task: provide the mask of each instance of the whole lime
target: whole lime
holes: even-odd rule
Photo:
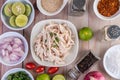
[[[37,80],[50,80],[50,76],[49,75],[44,73],[45,74],[39,74],[36,79]]]
[[[90,40],[93,36],[93,32],[91,28],[87,27],[84,27],[80,29],[79,32],[79,38],[82,40],[86,41]]]

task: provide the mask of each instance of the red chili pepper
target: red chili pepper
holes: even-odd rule
[[[28,64],[27,62],[25,66],[26,68],[27,69],[31,69],[29,70],[35,69],[36,65],[34,63],[30,62]]]
[[[50,74],[53,74],[57,72],[59,69],[59,67],[50,67],[48,70],[49,75]]]
[[[42,72],[46,69],[45,68],[44,66],[40,66],[36,68],[35,72],[38,73]]]

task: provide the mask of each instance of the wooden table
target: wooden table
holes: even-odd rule
[[[68,5],[66,5],[66,6],[58,15],[50,17],[46,16],[39,12],[39,11],[36,6],[36,0],[30,0],[34,6],[35,12],[35,18],[32,24],[27,29],[19,31],[18,32],[24,35],[24,38],[25,36],[29,44],[30,40],[30,34],[33,27],[36,23],[42,20],[49,19],[64,19],[69,20],[75,24],[77,29],[79,30],[81,28],[85,26],[88,26],[93,29],[94,33],[94,37],[89,41],[81,41],[80,39],[79,47],[79,51],[77,59],[82,57],[85,54],[81,52],[89,49],[93,51],[95,54],[101,58],[101,60],[94,65],[89,71],[97,70],[98,71],[102,72],[106,78],[106,80],[117,80],[115,79],[110,77],[105,71],[103,67],[102,60],[106,50],[112,46],[116,44],[119,44],[120,42],[120,41],[108,42],[102,42],[97,39],[101,36],[98,36],[98,31],[102,29],[105,25],[116,24],[116,25],[120,25],[120,17],[116,18],[118,19],[108,21],[104,21],[99,19],[94,13],[93,8],[93,4],[94,0],[86,0],[87,2],[86,1],[87,8],[86,12],[83,16],[79,17],[74,17],[68,16]],[[26,63],[29,62],[34,62],[34,61],[31,55],[30,50],[29,48],[29,52],[27,57],[24,62],[16,66],[12,67],[7,66],[0,64],[0,80],[1,78],[5,72],[9,70],[9,69],[16,68],[24,68]],[[55,74],[61,73],[65,75],[66,79],[67,80],[73,80],[68,78],[70,77],[67,76],[67,71],[71,68],[72,68],[75,63],[73,61],[72,65],[70,65],[60,68],[59,72],[58,72]],[[10,30],[3,24],[1,20],[0,21],[0,34],[4,33],[5,32],[12,31]],[[29,71],[33,74],[34,78],[37,76],[37,75],[38,74],[33,71]],[[7,0],[0,0],[0,6],[1,8],[2,4]],[[83,80],[83,78],[85,74],[82,74],[79,78],[78,80]],[[45,73],[47,70],[46,68],[46,70]],[[51,76],[53,76],[52,74]]]

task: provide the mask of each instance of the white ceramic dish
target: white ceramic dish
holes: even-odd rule
[[[1,19],[5,26],[10,29],[13,30],[21,30],[25,29],[30,26],[34,19],[35,15],[34,9],[33,6],[29,0],[6,0],[6,2],[2,5],[1,12]],[[32,11],[29,17],[28,18],[28,22],[26,26],[19,28],[15,28],[10,25],[9,22],[8,18],[6,17],[3,10],[5,5],[8,3],[13,3],[14,2],[21,2],[26,3],[30,5],[32,9]]]
[[[112,20],[120,16],[120,9],[113,15],[110,17],[106,17],[100,14],[98,11],[97,7],[100,0],[94,0],[93,9],[97,17],[103,20]]]
[[[116,45],[110,48],[106,52],[103,59],[103,66],[104,66],[105,70],[112,77],[116,79],[120,79],[120,72],[118,72],[118,70],[116,70],[116,66],[111,66],[111,64],[113,64],[113,63],[117,64],[113,61],[112,63],[110,58],[111,56],[114,57],[116,59],[114,56],[114,55],[120,54],[120,53],[117,53],[116,51],[119,50],[119,52],[120,52],[120,45]],[[119,56],[118,56],[119,57]],[[119,71],[120,71],[120,70]]]
[[[24,69],[20,68],[13,68],[15,69],[11,69],[6,72],[2,77],[1,80],[8,80],[6,79],[9,74],[15,73],[20,71],[24,71],[28,74],[31,79],[31,80],[35,80],[34,79],[31,73]]]
[[[31,33],[30,44],[31,51],[33,59],[39,64],[42,65],[51,67],[49,66],[53,66],[52,67],[54,66],[61,67],[61,66],[65,66],[70,64],[76,59],[78,52],[79,43],[78,38],[76,27],[70,22],[66,20],[54,19],[50,19],[48,20],[44,20],[37,23],[33,28]],[[45,25],[50,23],[51,21],[57,23],[64,23],[68,24],[69,28],[72,30],[74,37],[75,35],[75,41],[74,39],[75,43],[75,44],[70,51],[70,54],[66,57],[65,61],[66,63],[62,65],[58,65],[51,62],[45,61],[41,61],[37,55],[36,57],[34,50],[33,45],[34,47],[34,41],[36,37]]]
[[[0,62],[5,65],[10,66],[14,66],[19,64],[23,62],[27,56],[28,52],[28,44],[26,40],[20,33],[14,32],[5,32],[7,33],[2,33],[4,34],[0,35],[0,40],[7,37],[16,37],[20,38],[23,42],[24,46],[24,51],[25,49],[24,54],[17,62],[13,63],[6,63],[5,60],[4,62],[2,58],[0,58]]]
[[[67,4],[68,0],[63,0],[63,3],[59,10],[55,11],[57,12],[50,13],[43,9],[41,5],[41,0],[37,0],[37,6],[40,12],[45,15],[49,16],[53,16],[56,15],[62,11],[66,4]]]

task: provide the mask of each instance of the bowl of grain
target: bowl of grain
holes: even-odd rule
[[[119,7],[119,0],[95,0],[93,5],[93,9],[97,17],[103,20],[112,20],[118,17],[120,12]]]
[[[56,15],[60,12],[61,12],[63,8],[64,8],[68,1],[69,0],[37,0],[37,6],[40,12],[45,15],[50,16]]]

